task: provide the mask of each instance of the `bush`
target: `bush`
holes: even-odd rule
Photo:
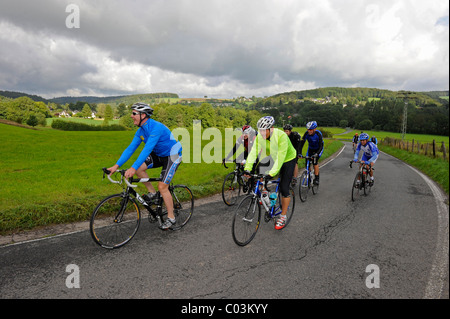
[[[339,123],[339,127],[344,128],[348,127],[348,121],[346,120],[341,120]]]
[[[359,123],[358,122],[357,128],[361,130],[371,130],[373,126],[373,122],[371,120],[367,119],[365,120],[364,120]]]
[[[116,124],[108,125],[109,126],[101,125],[92,125],[81,123],[67,121],[59,120],[54,120],[52,123],[51,127],[55,129],[57,129],[65,131],[123,131],[127,130],[127,128],[121,125]]]

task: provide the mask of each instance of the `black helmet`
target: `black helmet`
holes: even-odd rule
[[[283,130],[287,130],[292,131],[293,127],[291,124],[286,124],[283,126]]]

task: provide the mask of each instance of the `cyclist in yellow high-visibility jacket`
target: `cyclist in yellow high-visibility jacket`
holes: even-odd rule
[[[268,173],[269,177],[280,176],[279,190],[281,195],[282,212],[275,225],[275,229],[283,229],[286,223],[286,215],[290,200],[290,193],[289,189],[297,160],[297,152],[290,141],[288,136],[281,130],[273,128],[275,121],[272,116],[265,116],[258,121],[257,126],[259,133],[250,153],[247,158],[245,167],[245,171],[250,171],[261,150],[261,158],[270,154],[274,162],[272,167]]]

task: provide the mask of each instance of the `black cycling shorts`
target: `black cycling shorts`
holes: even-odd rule
[[[165,157],[161,157],[157,156],[153,151],[145,161],[147,168],[155,168],[162,167],[162,170],[160,176],[161,181],[166,184],[170,184],[171,181],[182,159],[182,156],[177,154]]]
[[[291,184],[295,168],[295,166],[297,163],[297,158],[295,158],[290,161],[284,163],[281,168],[280,170],[279,177],[280,175],[279,191],[284,198],[290,197],[290,184]]]

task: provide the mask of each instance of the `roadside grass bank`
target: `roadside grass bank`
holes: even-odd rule
[[[91,213],[101,199],[109,195],[121,192],[121,187],[102,178],[103,174],[100,168],[112,166],[131,140],[134,132],[126,131],[92,131],[84,132],[78,131],[32,130],[10,125],[0,124],[0,135],[2,139],[0,150],[2,157],[0,161],[0,236],[43,226],[89,220]],[[181,164],[172,183],[189,185],[196,199],[221,192],[223,179],[233,168],[226,169],[219,163],[193,163],[193,150],[187,147],[193,147],[192,136],[190,141],[181,139],[184,148],[183,157],[187,161]],[[342,146],[342,142],[326,138],[323,159],[332,155]],[[142,146],[122,168],[127,168],[137,158]],[[230,150],[222,143],[221,149],[215,149],[210,152],[219,151],[225,156]],[[148,170],[150,177],[159,177],[160,169]],[[201,140],[202,149],[209,146],[210,140]],[[136,190],[142,194],[146,188],[140,184]],[[299,161],[300,167],[304,166],[304,161]]]

